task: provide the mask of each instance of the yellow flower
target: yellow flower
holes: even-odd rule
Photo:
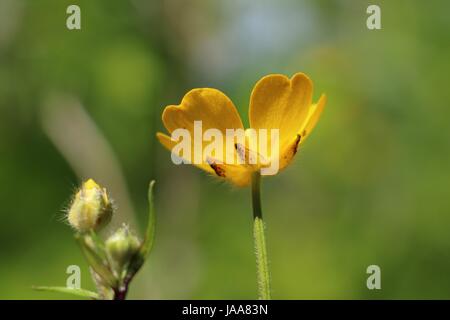
[[[297,73],[290,79],[283,75],[278,74],[268,75],[259,80],[253,89],[250,99],[249,114],[250,127],[257,130],[262,129],[279,129],[279,149],[277,155],[280,170],[285,168],[292,160],[296,153],[300,144],[303,143],[317,123],[326,103],[326,96],[322,95],[316,104],[312,102],[313,83],[304,73]],[[194,121],[202,121],[202,128],[206,130],[212,128],[219,129],[225,137],[227,129],[244,129],[243,124],[234,104],[225,94],[218,90],[210,88],[202,88],[189,91],[183,98],[180,105],[170,105],[165,108],[162,117],[164,125],[170,134],[178,128],[187,129],[194,136]],[[261,165],[259,159],[256,165],[242,164],[238,163],[230,164],[223,162],[217,162],[205,156],[200,163],[193,163],[200,168],[225,179],[238,186],[245,186],[250,183],[252,173],[261,169]],[[164,133],[157,133],[157,138],[167,149],[171,150],[179,143]],[[242,156],[241,146],[237,145],[233,156],[235,159]],[[256,152],[244,147],[246,156],[254,154],[262,156]],[[205,149],[207,144],[203,143],[201,148]],[[248,128],[245,132],[247,137]]]

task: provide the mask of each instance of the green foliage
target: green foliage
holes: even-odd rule
[[[154,236],[155,224],[155,216],[153,200],[153,188],[156,181],[151,181],[148,190],[149,214],[144,241],[140,242],[137,237],[132,234],[126,224],[119,228],[105,241],[92,229],[88,232],[76,232],[75,237],[86,260],[89,264],[92,278],[99,293],[93,293],[88,290],[64,287],[59,287],[35,286],[34,289],[44,291],[71,293],[75,295],[100,299],[116,299],[121,300],[125,299],[128,292],[130,282],[142,266],[149,255],[151,250]],[[80,195],[77,200],[81,202],[81,207],[89,205],[83,201],[92,201],[91,197],[86,198]],[[106,188],[101,191],[106,194]],[[96,187],[100,188],[96,183]],[[94,201],[95,208],[96,202]]]
[[[65,8],[74,1],[27,1],[3,0],[9,7],[0,9],[0,186],[1,202],[0,298],[21,299],[62,298],[60,293],[30,291],[32,284],[65,284],[69,264],[81,264],[83,288],[95,290],[88,267],[68,228],[60,224],[72,192],[82,178],[53,143],[42,125],[46,103],[53,94],[65,94],[78,100],[109,143],[123,169],[137,222],[145,226],[146,194],[142,187],[154,177],[158,180],[158,231],[158,240],[151,257],[134,279],[129,298],[249,299],[255,296],[250,207],[248,190],[235,190],[215,182],[192,167],[172,165],[169,153],[157,144],[154,134],[161,126],[160,114],[166,104],[177,104],[188,89],[199,87],[221,87],[237,105],[244,119],[253,83],[264,74],[279,72],[289,75],[304,70],[315,82],[315,99],[323,91],[330,98],[320,123],[299,151],[296,160],[283,174],[263,182],[264,213],[272,278],[273,298],[450,298],[450,284],[442,278],[450,269],[450,199],[447,195],[450,176],[450,142],[448,138],[450,51],[448,39],[450,2],[444,1],[377,1],[382,8],[382,31],[367,31],[365,10],[372,1],[254,1],[248,6],[226,1],[193,1],[191,5],[161,6],[159,1],[76,1],[82,8],[82,31],[68,31],[65,27]],[[368,291],[365,285],[367,265],[379,264],[382,274],[382,291]],[[111,223],[114,228],[129,219],[120,209]],[[78,140],[85,143],[83,132],[77,130]],[[110,167],[101,161],[98,165],[106,171]],[[59,138],[69,133],[63,126]],[[56,109],[67,107],[63,102]]]

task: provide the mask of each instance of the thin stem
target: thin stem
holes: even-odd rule
[[[125,300],[128,292],[128,289],[129,283],[131,279],[127,280],[124,280],[123,285],[119,286],[118,288],[114,289],[114,300]]]
[[[262,214],[260,192],[260,183],[261,177],[259,171],[252,174],[252,195],[253,213],[254,223],[253,230],[256,260],[257,269],[258,291],[258,298],[262,300],[271,300],[270,289],[270,274],[269,270],[265,237],[265,230]]]
[[[116,289],[118,290],[114,290],[114,300],[124,300],[126,299],[127,289]]]

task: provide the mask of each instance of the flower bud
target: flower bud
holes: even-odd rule
[[[97,230],[106,225],[111,219],[113,211],[113,207],[111,202],[109,199],[105,189],[100,187],[94,180],[90,179],[88,181],[84,182],[80,190],[76,193],[68,213],[68,220],[71,226],[80,232],[86,232],[92,230]]]
[[[139,249],[141,244],[137,237],[130,233],[129,228],[125,225],[120,228],[112,235],[106,240],[105,245],[108,259],[110,263],[118,274],[121,275],[123,269],[127,266],[131,259],[134,255]]]

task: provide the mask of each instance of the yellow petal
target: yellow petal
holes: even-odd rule
[[[212,159],[209,159],[210,166],[218,177],[223,178],[229,181],[235,185],[240,187],[244,187],[249,185],[251,181],[252,168],[250,166],[244,165],[223,164],[217,163]]]
[[[322,94],[319,100],[316,104],[310,106],[307,118],[302,128],[295,136],[291,138],[289,142],[283,146],[280,152],[280,170],[284,169],[293,159],[297,152],[299,147],[305,140],[313,130],[317,123],[325,106],[327,99],[325,94]]]
[[[280,152],[279,167],[280,171],[287,167],[292,161],[297,152],[302,139],[303,139],[301,135],[297,134],[292,140],[283,147]]]
[[[235,106],[229,98],[219,90],[208,88],[194,89],[190,91],[184,96],[180,105],[176,105],[167,106],[164,111],[162,117],[163,122],[167,130],[171,133],[178,128],[184,128],[189,130],[193,135],[194,121],[202,121],[202,129],[205,130],[212,128],[219,129],[224,135],[226,129],[230,129],[243,128],[243,125]]]
[[[316,125],[321,115],[326,104],[327,99],[325,94],[322,94],[322,95],[317,103],[311,106],[308,115],[305,125],[300,132],[302,136],[302,143],[306,138],[312,131]]]
[[[244,165],[236,165],[222,164],[218,162],[213,159],[209,159],[205,162],[200,164],[192,164],[203,170],[218,177],[229,181],[235,185],[243,187],[249,185],[251,177],[251,172],[250,168]],[[174,141],[168,135],[158,132],[157,137],[161,144],[169,150],[172,151],[173,147],[179,142]],[[190,159],[186,159],[184,160],[190,161]],[[191,151],[193,153],[193,146]]]
[[[172,151],[174,147],[178,142],[171,139],[171,137],[165,134],[158,132],[157,137],[161,144],[170,151],[172,152]],[[208,163],[204,162],[204,163],[197,164],[193,163],[192,164],[200,168],[201,169],[206,171],[210,173],[215,173],[215,172]],[[183,159],[189,162],[192,162],[192,160],[187,158]],[[193,146],[191,146],[191,156],[193,153]]]
[[[313,86],[311,81],[304,73],[297,73],[290,79],[283,75],[278,74],[265,76],[257,82],[252,92],[250,100],[249,117],[251,128],[258,129],[280,129],[280,148],[292,140],[303,126],[308,114],[308,110],[311,103]]]
[[[89,190],[96,189],[100,190],[100,186],[92,179],[88,179],[83,185],[84,189]]]
[[[204,142],[201,136],[202,143],[200,151],[202,152],[201,159],[201,163],[195,163],[194,156],[194,121],[202,121],[201,125],[202,133],[209,129],[216,129],[220,131],[225,138],[227,129],[243,129],[243,125],[239,115],[232,101],[224,94],[219,90],[208,88],[190,90],[184,97],[180,105],[172,105],[165,108],[162,118],[166,129],[171,133],[180,128],[186,129],[190,132],[191,138],[191,159],[185,159],[200,168],[206,171],[225,178],[238,185],[243,185],[246,178],[240,178],[238,173],[245,171],[238,166],[219,165],[213,168],[204,153],[205,149],[211,142]],[[178,142],[173,140],[168,136],[158,132],[157,136],[160,142],[171,151]],[[223,163],[226,159],[226,145],[224,142],[221,160],[216,162]],[[226,174],[220,175],[220,167],[226,167]],[[237,155],[233,147],[231,158],[237,159]]]

